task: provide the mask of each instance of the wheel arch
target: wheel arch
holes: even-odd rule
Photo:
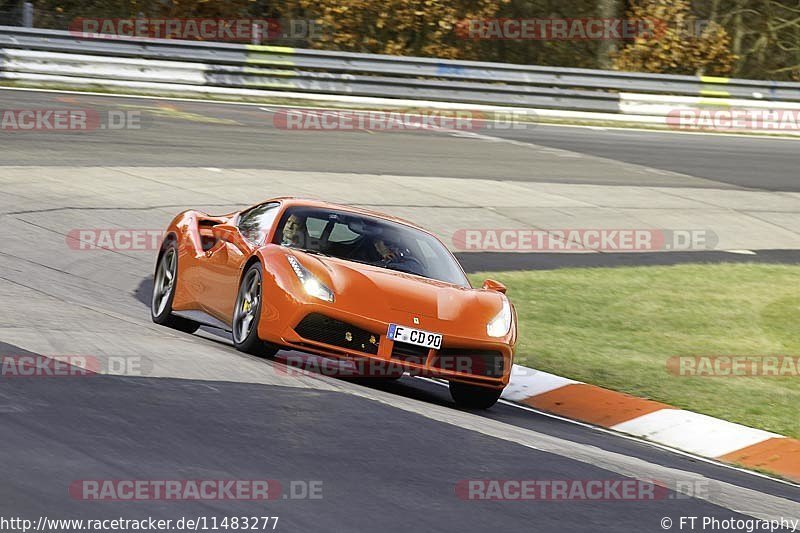
[[[156,260],[160,260],[160,259],[167,247],[169,245],[178,241],[178,237],[176,231],[168,231],[164,235]]]
[[[245,263],[242,268],[239,277],[239,285],[241,284],[245,274],[251,267],[253,264],[260,263],[262,267],[262,281],[263,283],[263,278],[264,262],[257,252],[251,256]]]

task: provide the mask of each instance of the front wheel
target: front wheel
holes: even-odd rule
[[[261,340],[258,336],[257,330],[260,317],[262,302],[262,284],[261,263],[254,263],[246,271],[242,279],[237,296],[232,323],[232,331],[233,343],[237,350],[254,355],[265,357],[272,357],[277,353],[278,348]]]
[[[469,409],[487,409],[493,406],[499,399],[502,393],[503,389],[496,389],[467,384],[451,381],[449,384],[449,389],[452,397],[458,407]]]

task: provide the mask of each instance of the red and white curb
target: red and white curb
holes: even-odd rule
[[[591,385],[518,365],[513,366],[510,382],[501,397],[506,400],[527,405],[546,412],[642,438],[652,442],[701,456],[753,469],[764,470],[794,481],[800,481],[800,440],[676,408],[672,406]]]

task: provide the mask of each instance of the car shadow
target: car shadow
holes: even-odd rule
[[[337,377],[339,379],[377,390],[433,404],[452,407],[453,403],[445,387],[440,391],[436,388],[414,386],[415,384],[419,385],[419,380],[407,375],[397,380],[391,381],[375,378]],[[135,290],[134,295],[137,300],[149,309],[152,299],[153,279],[149,277],[143,279]],[[230,344],[230,333],[213,327],[201,326],[200,330],[206,333],[225,340],[223,344],[232,348]],[[287,371],[297,370],[289,367],[285,362],[287,358],[300,353],[295,351],[287,350],[281,350],[271,364],[285,366]],[[301,370],[310,374],[329,375],[323,369],[330,369],[328,364],[311,364]],[[220,341],[203,336],[207,340],[214,342]],[[321,358],[330,361],[337,361],[334,359]],[[318,359],[321,356],[310,356]]]
[[[134,291],[134,298],[149,309],[152,302],[152,295],[154,283],[152,277],[147,277],[142,280]],[[230,340],[230,334],[227,332],[217,328],[205,326],[201,326],[201,330],[213,335],[220,337],[226,340]]]
[[[151,304],[152,300],[152,295],[154,283],[152,277],[147,277],[142,280],[134,291],[134,297],[140,302],[144,305],[149,308]]]

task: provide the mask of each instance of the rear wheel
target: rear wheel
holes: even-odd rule
[[[183,331],[191,334],[198,329],[200,324],[191,320],[172,314],[172,307],[177,281],[178,272],[177,268],[178,256],[177,246],[175,242],[169,242],[164,248],[159,258],[154,276],[154,283],[151,304],[151,318],[155,323]]]
[[[246,271],[242,279],[237,296],[232,323],[232,331],[233,343],[237,350],[254,355],[265,357],[273,357],[278,351],[277,347],[261,340],[258,336],[258,325],[260,318],[262,302],[262,284],[261,263],[254,263]]]
[[[499,399],[502,393],[503,389],[495,389],[451,381],[449,384],[450,393],[457,406],[469,409],[487,409],[493,406]]]

